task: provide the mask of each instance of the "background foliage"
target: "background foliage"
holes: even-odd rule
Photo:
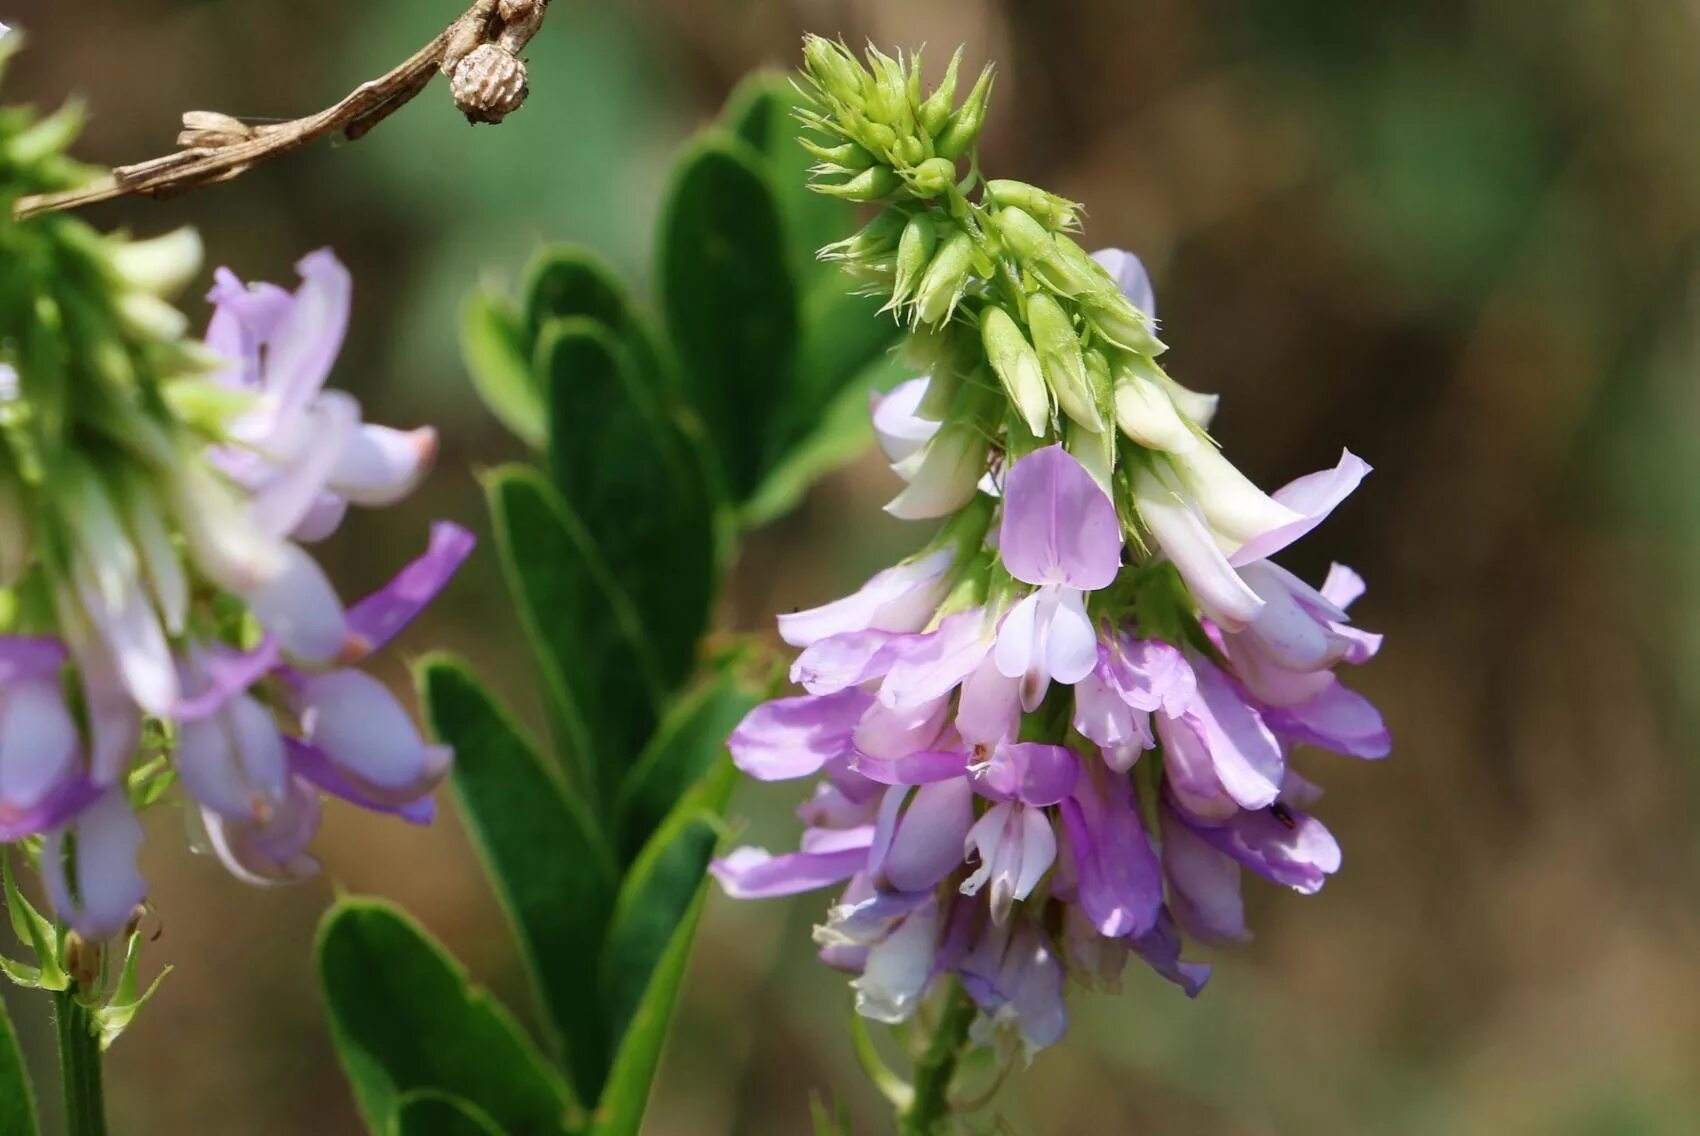
[[[1008,1123],[1022,1134],[1069,1131],[1046,1102],[1069,1101],[1068,1126],[1167,1133],[1687,1133],[1700,1103],[1691,1073],[1700,1057],[1700,902],[1692,740],[1699,688],[1700,364],[1694,344],[1700,175],[1691,122],[1700,94],[1700,10],[1687,0],[1455,0],[1397,7],[1328,0],[761,3],[657,0],[609,6],[557,0],[533,58],[534,102],[499,130],[469,131],[434,92],[355,147],[305,155],[191,200],[104,210],[99,219],[149,232],[194,218],[216,252],[247,276],[283,278],[302,249],[332,243],[356,269],[358,321],[341,376],[381,421],[437,420],[447,435],[441,470],[410,506],[352,525],[335,549],[350,594],[376,582],[385,560],[370,549],[442,512],[490,534],[477,469],[531,459],[529,449],[481,409],[461,367],[456,338],[471,281],[511,296],[538,244],[568,239],[594,248],[657,328],[675,304],[654,238],[675,155],[754,64],[788,64],[803,28],[898,44],[968,42],[1004,68],[985,156],[991,167],[1088,201],[1088,240],[1136,248],[1153,267],[1178,378],[1225,396],[1219,432],[1239,462],[1267,485],[1328,462],[1343,442],[1378,466],[1363,492],[1330,523],[1328,549],[1369,577],[1362,623],[1391,634],[1389,651],[1363,678],[1399,740],[1395,758],[1375,768],[1312,760],[1348,866],[1321,896],[1251,895],[1258,940],[1220,957],[1217,984],[1196,1004],[1140,977],[1122,997],[1082,1001],[1072,1039],[1014,1085]],[[152,960],[181,968],[110,1060],[113,1109],[136,1132],[188,1130],[214,1112],[237,1134],[361,1132],[314,990],[310,951],[327,884],[261,895],[174,851],[146,863],[166,924]],[[75,8],[36,1],[8,10],[35,35],[8,88],[48,106],[77,90],[97,109],[84,155],[117,162],[163,149],[188,106],[265,116],[315,107],[435,33],[457,6],[450,1],[93,0]],[[843,1037],[843,988],[807,958],[816,902],[741,906],[711,896],[649,1132],[797,1133],[807,1124],[807,1085],[832,1083],[865,1132],[880,1129]],[[323,846],[333,882],[403,904],[540,1037],[548,1032],[467,832],[453,811],[431,832],[331,821]],[[914,534],[877,514],[894,482],[871,458],[812,493],[800,512],[747,538],[715,625],[765,633],[771,612],[835,596],[913,544]],[[529,652],[489,543],[447,605],[403,645],[445,642],[495,685],[531,738],[553,737],[555,709],[525,681]],[[730,812],[783,832],[787,794],[740,790]],[[50,1051],[44,1023],[15,1001],[13,1017],[32,1064]],[[743,477],[770,458],[751,444]]]

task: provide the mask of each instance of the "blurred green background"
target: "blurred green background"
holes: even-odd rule
[[[1385,709],[1398,746],[1381,766],[1306,754],[1302,769],[1331,788],[1321,812],[1346,846],[1346,870],[1314,899],[1248,885],[1256,941],[1213,957],[1218,978],[1196,1004],[1134,969],[1121,997],[1076,997],[1072,1036],[1011,1082],[1003,1130],[1023,1134],[1694,1133],[1700,1125],[1700,848],[1693,733],[1700,717],[1700,145],[1700,4],[1690,0],[994,0],[556,1],[530,56],[533,98],[502,128],[468,128],[438,86],[356,146],[315,149],[184,200],[107,205],[92,219],[145,234],[194,221],[216,263],[280,282],[303,251],[332,244],[357,273],[357,317],[337,377],[381,422],[438,424],[445,454],[428,487],[404,507],[350,522],[326,553],[347,595],[383,580],[440,514],[486,530],[472,469],[521,454],[471,396],[454,340],[460,300],[479,279],[510,282],[539,240],[579,240],[646,284],[654,216],[670,156],[752,66],[789,64],[802,30],[969,53],[1001,67],[984,165],[1088,202],[1087,244],[1134,248],[1153,269],[1176,377],[1225,396],[1216,431],[1232,458],[1267,487],[1331,463],[1344,443],[1378,467],[1366,487],[1288,562],[1314,579],[1337,557],[1371,581],[1357,620],[1389,634],[1388,650],[1353,680]],[[324,879],[279,893],[249,890],[183,849],[172,810],[157,810],[144,859],[164,928],[148,959],[179,968],[108,1063],[115,1132],[351,1136],[360,1130],[324,1028],[308,956],[316,918],[335,889],[395,897],[513,1006],[524,990],[496,908],[453,815],[426,832],[332,808],[322,841]],[[283,117],[315,109],[405,56],[457,14],[457,0],[25,0],[0,13],[33,39],[8,76],[7,102],[87,97],[95,114],[80,152],[106,164],[165,152],[184,109]],[[833,1088],[868,1134],[888,1123],[848,1055],[844,980],[814,964],[808,932],[826,897],[740,906],[713,898],[648,1132],[791,1136],[806,1130],[808,1087]],[[873,457],[835,477],[748,547],[721,618],[727,628],[764,632],[772,612],[838,595],[921,539],[878,511],[895,481]],[[519,635],[488,552],[402,644],[404,654],[441,642],[471,658],[506,696],[535,711]],[[780,840],[797,786],[743,792],[734,810]],[[34,1058],[51,1059],[42,999],[5,991]]]

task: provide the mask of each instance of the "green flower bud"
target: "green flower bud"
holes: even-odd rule
[[[845,46],[817,35],[807,35],[804,39],[803,50],[805,71],[820,93],[827,98],[852,106],[862,106],[865,87],[871,84],[871,77]]]
[[[959,47],[954,54],[940,83],[920,106],[917,117],[921,129],[931,136],[937,136],[948,120],[954,105],[960,66],[964,51]],[[918,59],[915,74],[919,76]]]
[[[1009,251],[1025,267],[1039,272],[1047,266],[1062,267],[1056,239],[1047,229],[1021,208],[1012,207],[998,210],[991,218],[992,226]]]
[[[975,142],[985,122],[990,94],[993,83],[994,70],[989,64],[983,71],[964,104],[950,117],[937,137],[935,147],[938,154],[954,160],[963,156]]]
[[[907,358],[911,365],[930,376],[929,384],[916,412],[919,417],[933,421],[942,420],[950,408],[956,393],[966,376],[983,365],[983,351],[977,330],[955,321],[937,325],[921,325],[910,335]]]
[[[982,342],[988,359],[1020,417],[1035,437],[1043,437],[1049,428],[1051,416],[1051,397],[1044,380],[1040,358],[1012,316],[1002,308],[993,306],[982,312],[981,324]]]
[[[1024,182],[1000,179],[987,182],[986,191],[991,200],[1001,206],[1019,208],[1053,232],[1072,230],[1078,228],[1079,204]]]
[[[844,182],[832,185],[814,184],[813,188],[818,192],[850,201],[866,203],[880,200],[891,195],[901,187],[902,180],[897,173],[887,166],[877,165],[865,170]]]
[[[1164,349],[1153,333],[1149,318],[1132,306],[1119,291],[1095,292],[1076,297],[1082,314],[1094,330],[1110,343],[1141,355],[1155,355]]]
[[[913,192],[922,197],[934,197],[944,193],[955,184],[957,172],[955,162],[943,157],[936,157],[923,162],[907,175],[907,180]]]
[[[921,275],[931,260],[938,240],[931,217],[919,214],[910,218],[901,235],[896,256],[894,290],[890,306],[895,307],[907,301],[920,281]]]
[[[1027,312],[1028,324],[1041,364],[1044,377],[1058,406],[1064,414],[1085,429],[1097,433],[1104,429],[1105,423],[1094,400],[1085,365],[1080,342],[1071,318],[1058,302],[1047,293],[1038,292],[1029,296]]]
[[[853,173],[862,171],[876,164],[875,156],[855,142],[846,142],[836,146],[823,146],[806,137],[798,140],[801,146],[821,163],[820,173]]]
[[[202,259],[202,244],[194,228],[183,227],[159,237],[138,241],[111,240],[108,247],[109,258],[120,278],[131,288],[163,298],[176,294],[194,278]]]
[[[915,297],[915,318],[922,323],[932,324],[949,317],[960,301],[971,270],[974,252],[972,240],[966,232],[957,230],[943,242],[923,276]]]
[[[1178,453],[1190,451],[1199,443],[1199,435],[1178,411],[1168,392],[1144,371],[1156,369],[1147,366],[1145,360],[1135,357],[1123,361],[1116,371],[1114,381],[1114,403],[1116,423],[1123,433],[1137,443],[1150,449]]]
[[[888,208],[851,237],[828,245],[821,249],[819,255],[821,259],[851,261],[871,258],[894,253],[908,219],[908,215],[895,208]]]

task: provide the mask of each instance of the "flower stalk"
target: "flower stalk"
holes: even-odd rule
[[[100,1038],[93,1012],[82,1000],[77,983],[73,983],[65,989],[53,993],[53,1003],[67,1136],[105,1136],[107,1131],[105,1112]]]
[[[970,1041],[970,1030],[977,1013],[974,1002],[954,983],[944,995],[945,1001],[939,1021],[929,1037],[915,1065],[913,1095],[908,1104],[897,1109],[896,1122],[899,1136],[939,1136],[952,1112],[949,1091],[959,1061]]]

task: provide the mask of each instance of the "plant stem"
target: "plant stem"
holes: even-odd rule
[[[73,982],[68,989],[54,992],[53,997],[59,1049],[61,1079],[67,1136],[106,1136],[100,1044],[90,1009],[77,998],[77,985]]]
[[[938,1136],[950,1112],[948,1089],[959,1059],[967,1041],[969,1028],[976,1014],[975,1006],[960,986],[953,984],[941,1018],[914,1070],[913,1097],[907,1106],[897,1112],[897,1129],[899,1136]]]

